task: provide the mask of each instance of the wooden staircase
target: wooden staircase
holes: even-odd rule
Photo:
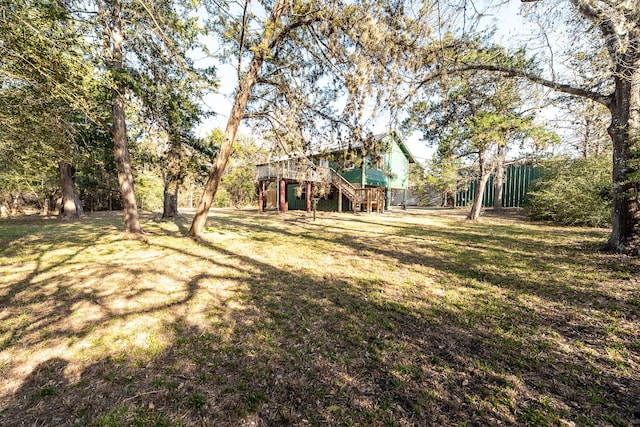
[[[329,183],[338,189],[340,195],[344,195],[351,201],[353,210],[357,212],[364,210],[369,213],[375,210],[380,213],[384,210],[385,193],[383,188],[377,187],[357,188],[338,173],[332,168],[326,167],[310,166],[307,164],[301,164],[299,160],[288,160],[257,165],[256,174],[256,180],[261,181],[276,181],[281,179],[299,182],[310,182]],[[339,212],[342,210],[342,198],[339,196],[338,205]]]
[[[339,194],[344,194],[352,203],[354,211],[361,211],[363,206],[367,207],[365,212],[370,213],[375,210],[379,213],[383,211],[385,198],[384,189],[375,187],[365,188],[357,188],[335,171],[334,169],[330,168],[331,174],[331,184],[335,186],[339,191]],[[339,206],[341,211],[341,200],[339,200]]]

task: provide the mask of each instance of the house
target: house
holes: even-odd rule
[[[353,143],[348,149],[334,147],[304,156],[290,156],[272,161],[268,163],[257,165],[256,179],[258,183],[259,203],[260,212],[269,207],[278,207],[281,213],[290,210],[302,210],[311,211],[314,202],[318,210],[337,211],[353,211],[380,212],[388,207],[392,192],[401,192],[406,195],[408,186],[409,164],[416,162],[407,147],[394,132],[374,137],[368,142]]]

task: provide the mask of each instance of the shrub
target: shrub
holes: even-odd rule
[[[527,197],[527,213],[530,218],[535,219],[549,220],[567,225],[605,226],[611,224],[612,186],[612,164],[610,156],[605,155],[586,158],[573,159],[565,157],[554,158],[543,163],[543,175],[534,185]]]
[[[164,201],[164,186],[161,178],[149,172],[141,172],[135,178],[135,191],[138,207],[143,210],[153,211],[162,210]]]

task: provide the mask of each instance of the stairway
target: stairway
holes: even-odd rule
[[[335,169],[330,168],[331,174],[331,183],[337,188],[353,203],[358,203],[357,190],[353,185],[334,170]]]
[[[335,171],[334,169],[330,168],[331,174],[331,184],[333,185],[352,202],[354,211],[360,211],[362,206],[365,205],[368,213],[371,213],[374,205],[376,210],[380,213],[384,208],[384,190],[380,188],[357,188]]]

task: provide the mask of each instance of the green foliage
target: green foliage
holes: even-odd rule
[[[213,202],[213,206],[217,208],[222,208],[231,206],[231,204],[229,194],[223,184],[222,183],[216,194],[215,198]]]
[[[426,206],[429,201],[429,190],[427,174],[423,165],[418,163],[409,164],[409,190],[414,198],[415,197],[419,206]]]
[[[530,218],[537,219],[550,220],[567,225],[605,226],[610,224],[611,218],[612,191],[611,184],[611,156],[598,156],[596,157],[573,159],[564,157],[548,160],[543,166],[543,175],[528,194],[528,203],[527,212]]]
[[[137,201],[141,209],[154,211],[163,209],[163,192],[164,186],[161,178],[149,172],[142,172],[137,175],[135,180]]]
[[[152,8],[144,3],[121,1],[126,43],[125,66],[122,70],[112,69],[112,59],[103,49],[104,37],[109,35],[113,2],[28,0],[2,1],[0,5],[0,99],[0,164],[7,165],[0,170],[0,195],[28,194],[41,205],[58,187],[58,162],[63,161],[74,165],[77,171],[76,184],[86,207],[102,209],[108,206],[120,207],[116,196],[118,189],[110,133],[111,90],[116,82],[124,82],[129,92],[127,99],[129,111],[135,111],[138,117],[126,117],[134,145],[142,140],[156,142],[153,150],[134,149],[131,154],[135,164],[158,173],[160,163],[166,178],[178,184],[184,179],[183,160],[189,157],[198,144],[193,134],[194,127],[204,114],[197,101],[205,93],[216,88],[215,71],[212,67],[199,69],[186,53],[202,51],[200,35],[204,29],[193,11],[199,4],[177,0],[156,2]],[[144,207],[155,207],[156,183],[143,176],[137,186],[146,193]],[[161,139],[169,149],[157,149]]]
[[[220,189],[216,197],[216,206],[227,206],[240,207],[257,204],[257,193],[255,185],[255,165],[265,159],[265,153],[256,146],[251,140],[235,141],[233,148],[233,153],[222,180]]]
[[[457,189],[458,174],[457,172],[458,168],[462,166],[461,162],[452,158],[452,156],[448,155],[443,156],[439,149],[439,151],[435,153],[428,165],[427,179],[427,184],[439,191],[445,193],[455,193]]]

